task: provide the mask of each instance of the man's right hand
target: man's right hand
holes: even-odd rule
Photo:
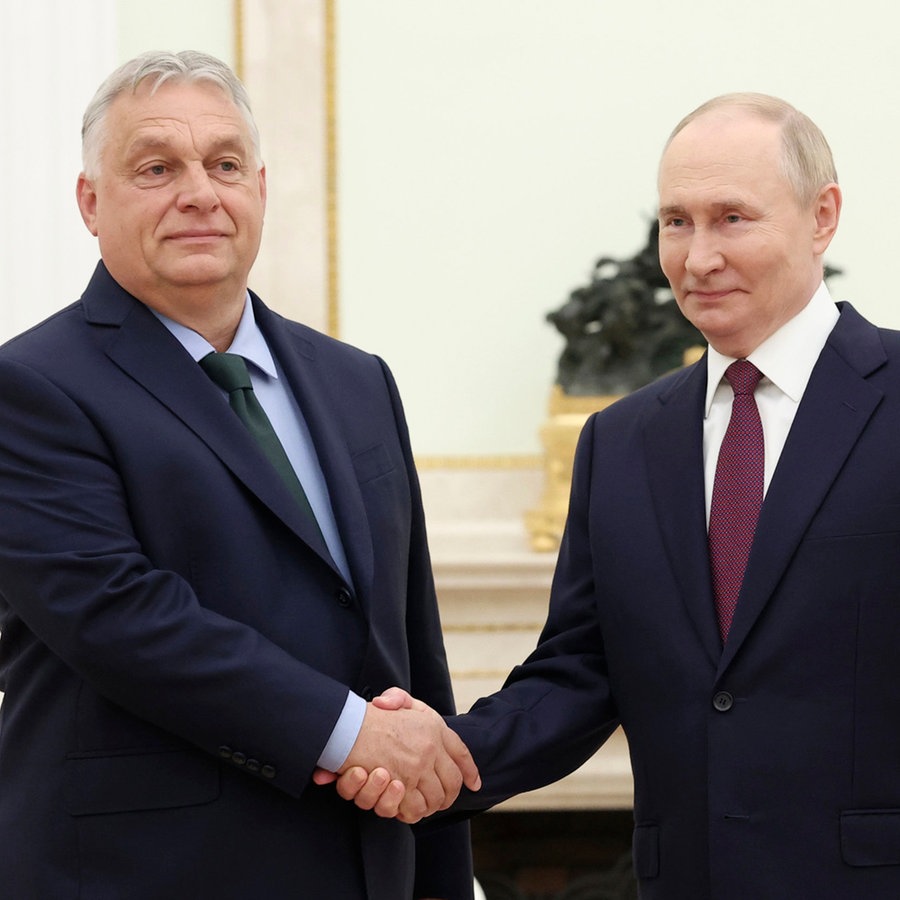
[[[478,790],[482,784],[474,761],[462,740],[448,728],[438,713],[400,688],[392,688],[369,704],[360,733],[344,765],[336,776],[320,771],[313,777],[317,784],[326,784],[335,780],[338,793],[361,808],[374,810],[379,816],[394,817],[411,824],[426,816],[451,806],[464,783],[470,790]]]

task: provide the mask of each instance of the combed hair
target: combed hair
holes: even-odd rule
[[[811,205],[822,188],[831,183],[837,183],[838,179],[830,147],[818,126],[807,116],[785,101],[773,96],[760,93],[745,92],[724,94],[707,101],[682,119],[675,128],[667,141],[666,146],[691,122],[708,112],[723,109],[739,109],[780,125],[782,130],[782,170],[802,207]]]
[[[152,93],[166,82],[205,82],[219,86],[234,102],[249,128],[256,167],[262,167],[259,133],[251,109],[247,90],[229,66],[214,56],[196,51],[183,51],[176,53],[161,51],[149,51],[123,64],[102,83],[85,111],[82,126],[82,162],[85,175],[92,179],[98,174],[103,147],[106,137],[105,128],[106,116],[110,106],[119,95],[126,91],[136,92],[140,84],[149,78],[153,80]]]

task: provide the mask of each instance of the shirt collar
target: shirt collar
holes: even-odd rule
[[[839,317],[839,313],[826,285],[822,282],[807,305],[803,309],[768,338],[747,357],[769,380],[794,402],[799,403],[816,362],[827,339]],[[720,353],[710,346],[707,357],[707,374],[706,415],[709,414],[714,395],[728,366],[735,360]]]
[[[271,378],[277,379],[277,372],[273,357],[256,322],[250,297],[248,292],[240,321],[232,342],[227,352],[242,356]],[[150,309],[183,346],[196,362],[215,350],[213,346],[197,332],[155,310]]]

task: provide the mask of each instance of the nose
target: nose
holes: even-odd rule
[[[178,195],[178,210],[185,211],[195,209],[201,212],[208,212],[217,209],[220,203],[214,182],[204,166],[199,164],[186,167],[181,177],[180,189]]]
[[[685,263],[685,268],[688,273],[696,277],[704,277],[723,268],[725,264],[724,257],[714,234],[706,229],[696,228],[691,236]]]

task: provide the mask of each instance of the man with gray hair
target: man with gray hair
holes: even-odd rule
[[[462,794],[459,809],[478,809],[559,778],[580,764],[621,724],[628,739],[634,777],[633,859],[641,900],[896,900],[900,891],[900,334],[869,324],[849,304],[833,302],[823,281],[823,257],[837,229],[842,198],[828,144],[811,120],[783,100],[756,93],[718,96],[681,121],[666,145],[658,172],[660,261],[681,310],[710,344],[702,360],[628,396],[587,421],[577,451],[568,519],[552,590],[549,615],[539,645],[501,690],[451,722],[473,753],[485,783],[479,794]],[[396,794],[386,801],[353,770],[338,783],[342,794],[387,816],[398,806]],[[378,704],[418,706],[397,690]]]
[[[247,289],[247,277],[260,243],[267,188],[258,136],[244,88],[225,64],[202,53],[150,53],[123,65],[102,85],[83,118],[84,170],[76,183],[79,208],[103,259],[80,300],[0,348],[0,691],[0,895],[11,900],[208,898],[346,900],[471,900],[473,879],[466,827],[427,834],[354,808],[311,781],[314,769],[386,768],[391,789],[415,798],[408,819],[449,805],[463,781],[477,789],[479,776],[465,747],[435,711],[407,711],[403,720],[366,702],[391,684],[401,684],[444,715],[454,706],[430,569],[422,506],[401,404],[392,377],[382,361],[275,314]]]

